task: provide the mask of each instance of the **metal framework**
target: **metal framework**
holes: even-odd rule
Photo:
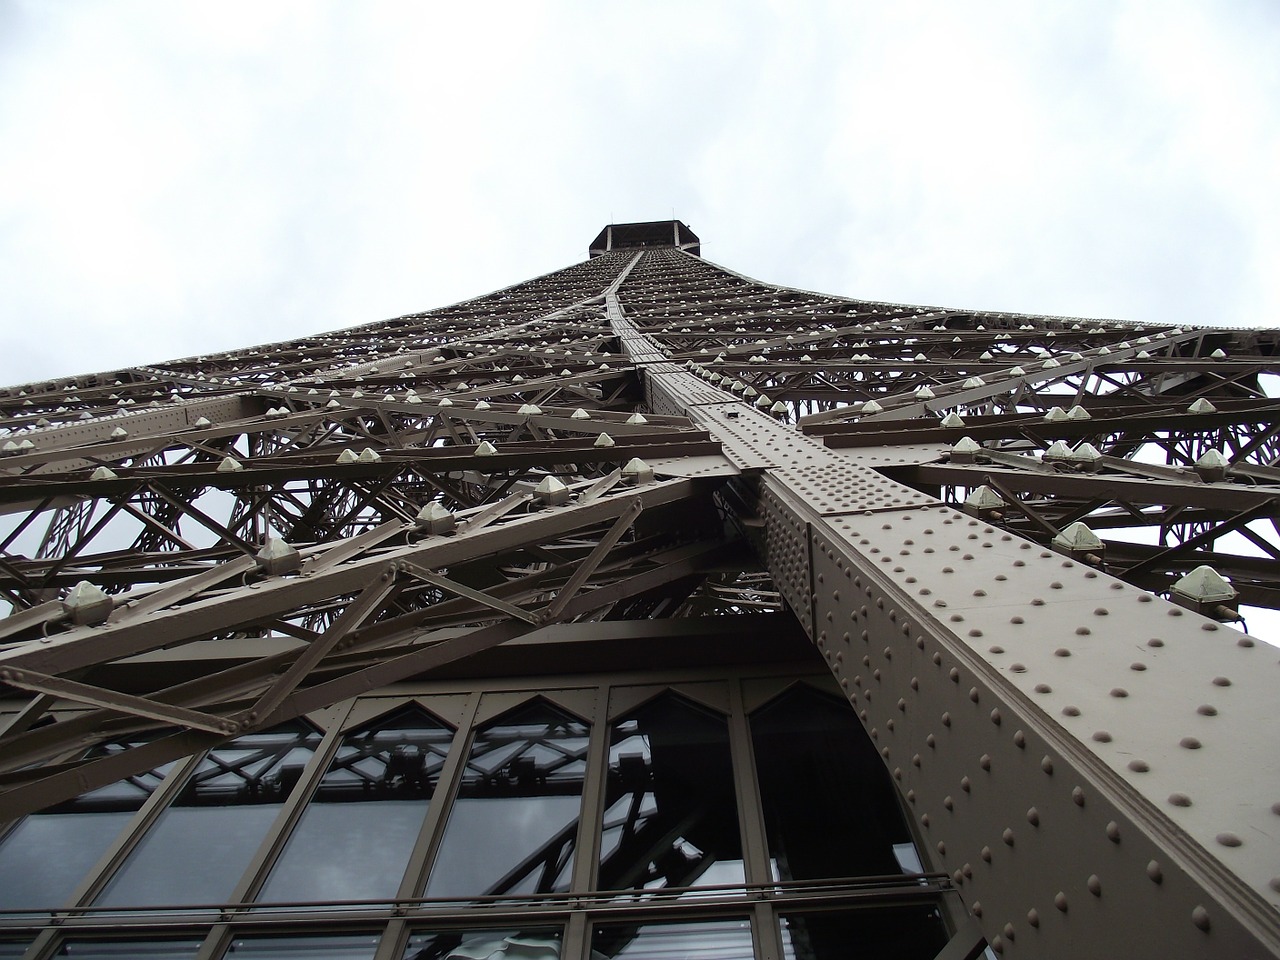
[[[1280,766],[1275,708],[1280,655],[1240,630],[1242,609],[1280,607],[1280,429],[1275,391],[1280,331],[1177,327],[874,303],[764,284],[703,260],[689,227],[673,221],[606,227],[584,263],[450,307],[267,347],[19,386],[0,392],[0,589],[13,610],[0,624],[0,678],[10,695],[0,734],[0,819],[9,821],[301,717],[320,724],[331,752],[354,698],[488,664],[570,675],[574,645],[590,641],[600,671],[628,644],[651,643],[679,662],[677,638],[697,629],[750,660],[756,632],[787,636],[799,623],[874,742],[911,818],[932,898],[945,893],[954,938],[939,957],[974,957],[984,941],[1004,956],[1280,957]],[[560,869],[585,837],[565,834],[507,881]],[[557,906],[580,950],[593,915]],[[757,935],[756,954],[775,958],[781,946]],[[885,896],[919,899],[921,889],[897,884]],[[386,908],[403,940],[406,905]],[[433,856],[438,834],[412,856]]]

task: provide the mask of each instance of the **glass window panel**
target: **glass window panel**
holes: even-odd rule
[[[0,941],[0,960],[19,960],[24,954],[29,944],[29,941]]]
[[[628,924],[596,925],[592,935],[592,958],[625,958],[629,960],[754,960],[750,923],[747,919],[729,919],[694,923]]]
[[[671,695],[665,695],[613,724],[611,734],[598,888],[607,890],[742,884],[744,876],[732,764],[726,721]]]
[[[209,751],[170,807],[153,826],[97,900],[104,906],[212,904],[226,902],[318,745],[321,735],[306,723],[296,721],[265,731],[247,734]]]
[[[448,931],[412,932],[402,960],[558,960],[561,950],[562,931],[552,928],[536,928],[519,930]]]
[[[584,723],[540,701],[520,708],[478,729],[473,739],[457,799],[452,808],[426,891],[431,898],[561,891],[568,890],[579,816],[589,730]]]
[[[394,898],[434,791],[454,732],[417,707],[404,709],[347,735],[258,897],[259,901],[337,901]]]
[[[57,957],[71,957],[77,960],[153,960],[189,960],[196,956],[202,941],[197,939],[150,939],[146,941],[128,940],[74,940],[63,943],[57,953]]]
[[[379,934],[343,934],[327,936],[269,937],[252,937],[238,938],[233,941],[225,956],[237,960],[372,960],[379,940]]]
[[[757,711],[751,718],[752,736],[774,879],[795,880],[919,872],[919,862],[897,800],[897,794],[874,746],[848,704],[806,687],[798,687]]]
[[[849,957],[891,957],[895,960],[932,960],[948,940],[939,911],[933,907],[919,906],[789,914],[781,918],[784,960],[844,960]]]
[[[75,799],[28,816],[0,841],[0,909],[47,909],[63,906],[78,884],[171,769],[172,762],[86,793]],[[87,759],[118,754],[136,743],[107,743],[88,752]]]

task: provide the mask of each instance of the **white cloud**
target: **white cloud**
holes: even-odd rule
[[[1026,4],[649,4],[644,9],[576,6],[442,7],[406,3],[181,5],[124,1],[109,5],[9,5],[0,66],[0,373],[8,381],[166,358],[308,333],[447,303],[573,262],[603,221],[681,216],[702,234],[708,257],[764,279],[871,298],[1200,322],[1275,323],[1280,255],[1280,80],[1274,60],[1280,28],[1271,5],[1077,4],[1066,10]]]

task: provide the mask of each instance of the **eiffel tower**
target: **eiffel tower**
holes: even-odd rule
[[[900,957],[1280,957],[1280,760],[1276,648],[1249,637],[1241,613],[1280,606],[1278,331],[1009,314],[856,300],[763,283],[707,261],[687,224],[666,221],[607,225],[579,264],[452,306],[283,343],[0,390],[0,589],[12,610],[0,623],[0,957],[627,957]]]

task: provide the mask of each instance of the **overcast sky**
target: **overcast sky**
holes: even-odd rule
[[[741,3],[548,4],[63,2],[0,0],[0,383],[83,372],[276,340],[448,304],[577,261],[605,222],[681,217],[702,236],[706,257],[765,280],[870,299],[1183,322],[1276,326],[1280,284],[1280,8],[1273,0],[1033,3]]]

